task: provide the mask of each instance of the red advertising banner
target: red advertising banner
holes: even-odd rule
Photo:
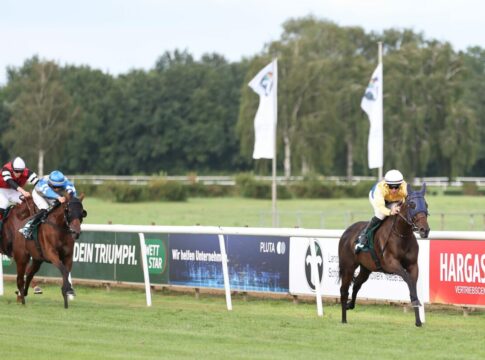
[[[437,303],[454,304],[465,305],[478,305],[485,306],[485,241],[445,240],[432,240],[430,244],[430,303]]]

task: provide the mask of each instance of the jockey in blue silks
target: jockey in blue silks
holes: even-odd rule
[[[55,208],[57,205],[66,201],[65,193],[68,193],[72,196],[76,196],[76,190],[72,182],[67,179],[62,172],[55,170],[48,175],[41,178],[36,185],[32,193],[32,196],[35,203],[40,210],[37,214],[24,225],[25,226],[18,231],[27,239],[32,239],[32,232],[35,227],[46,219],[51,210]]]

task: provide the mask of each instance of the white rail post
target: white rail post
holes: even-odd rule
[[[140,249],[141,250],[142,264],[144,279],[145,288],[146,296],[146,300],[147,306],[151,306],[152,304],[151,296],[150,279],[148,269],[146,250],[145,238],[143,233],[139,233]]]
[[[225,247],[224,237],[223,233],[218,235],[222,262],[222,267],[224,280],[225,292],[227,308],[228,310],[232,310],[232,302],[230,290],[229,276],[228,273],[227,259],[227,255]]]
[[[3,296],[4,294],[3,274],[3,254],[0,254],[0,296]]]
[[[318,316],[321,317],[323,316],[323,308],[321,291],[320,280],[316,255],[316,241],[315,237],[310,239],[311,262],[311,267],[312,281],[315,286],[316,297],[317,311]]]

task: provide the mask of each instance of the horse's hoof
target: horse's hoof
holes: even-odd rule
[[[421,306],[421,304],[419,300],[415,300],[411,302],[412,307],[415,308]]]
[[[422,323],[421,322],[417,322],[415,323],[416,327],[422,327]]]
[[[349,310],[353,310],[355,307],[355,305],[351,303],[349,303],[346,305],[346,309]]]
[[[43,291],[41,287],[37,286],[33,289],[34,294],[43,294]]]
[[[73,293],[68,293],[67,295],[68,299],[72,301],[73,300],[75,299],[75,294]]]

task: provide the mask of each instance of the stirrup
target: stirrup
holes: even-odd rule
[[[31,239],[32,235],[31,231],[29,231],[29,229],[22,228],[18,230],[20,234],[21,233],[26,239]]]
[[[354,250],[356,254],[360,253],[360,251],[362,251],[365,247],[366,246],[362,243],[357,243],[355,246]]]

